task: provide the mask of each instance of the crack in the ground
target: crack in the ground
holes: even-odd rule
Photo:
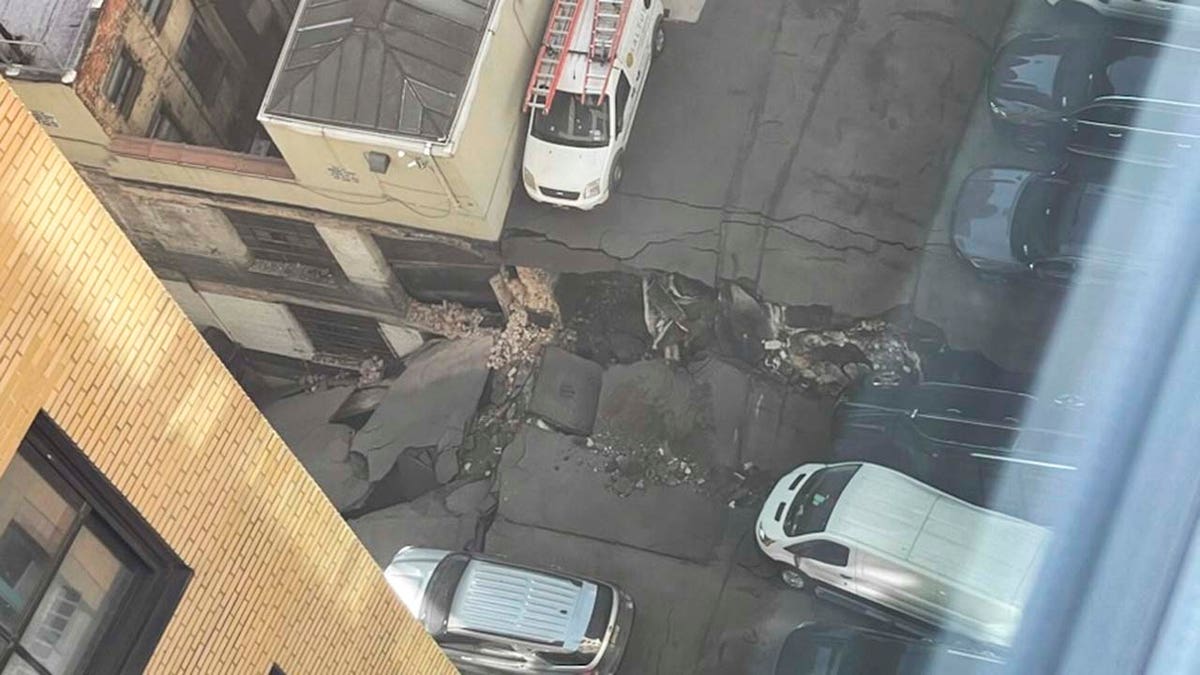
[[[724,222],[739,224],[763,228],[767,230],[777,230],[789,236],[818,246],[828,250],[841,252],[856,251],[869,255],[877,254],[884,246],[896,247],[911,252],[918,252],[924,249],[921,245],[916,245],[901,241],[885,239],[868,233],[859,232],[834,223],[826,223],[831,225],[872,241],[876,244],[873,248],[854,244],[848,244],[844,246],[835,245],[817,238],[799,233],[793,230],[771,222],[766,219],[756,221],[727,218]],[[815,216],[811,219],[825,223],[823,219]],[[765,240],[760,252],[766,252]]]
[[[597,253],[605,256],[623,264],[627,264],[653,246],[675,243],[686,245],[686,238],[712,233],[712,229],[708,228],[681,232],[665,238],[648,240],[631,253],[624,255],[618,255],[605,248],[603,240],[608,231],[602,233],[599,241],[594,245],[576,245],[552,237],[549,233],[530,230],[522,228],[514,228],[508,232],[515,236],[541,240],[547,243],[559,246],[574,252]],[[687,245],[693,250],[708,253],[720,253],[716,249]]]

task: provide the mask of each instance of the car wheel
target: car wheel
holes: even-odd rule
[[[620,185],[623,178],[623,153],[618,153],[614,160],[610,171],[609,190],[611,192],[615,191]]]
[[[807,590],[811,589],[813,585],[811,579],[801,571],[792,567],[784,567],[780,573],[780,578],[783,583],[790,588],[797,590]]]
[[[661,15],[656,21],[652,35],[652,58],[658,57],[665,49],[666,38],[664,26],[663,18]]]

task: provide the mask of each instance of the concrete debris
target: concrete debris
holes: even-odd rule
[[[439,304],[411,302],[406,309],[405,318],[410,325],[424,331],[454,339],[474,335],[491,335],[495,333],[495,329],[481,328],[482,324],[487,315],[482,310],[465,307],[459,304],[445,301]]]
[[[382,358],[378,356],[372,356],[362,361],[359,366],[359,372],[358,387],[364,387],[369,386],[380,382],[383,376],[385,364]]]
[[[457,448],[452,447],[443,450],[438,453],[434,469],[435,477],[438,483],[445,484],[454,479],[459,474],[459,463],[457,457]]]
[[[303,281],[311,283],[322,283],[331,284],[336,282],[333,273],[327,268],[316,267],[302,263],[273,261],[256,258],[248,269],[253,272]]]
[[[728,282],[722,285],[719,292],[720,308],[718,332],[725,340],[727,349],[731,355],[751,364],[761,362],[764,352],[763,341],[772,337],[772,330],[769,309],[736,283]]]
[[[716,298],[709,287],[676,274],[654,274],[642,279],[644,323],[652,339],[651,349],[660,351],[668,361],[678,361],[683,358],[685,349],[690,352],[705,348],[708,341],[712,319],[716,311]]]
[[[515,382],[521,366],[533,364],[539,357],[543,348],[558,338],[562,327],[561,314],[553,293],[553,275],[542,270],[518,267],[513,270],[506,270],[492,278],[490,282],[506,318],[506,325],[498,336],[488,360],[489,367],[504,373],[510,385]]]
[[[459,447],[469,424],[475,418],[489,373],[487,359],[493,344],[491,336],[476,336],[436,344],[416,354],[408,361],[407,368],[395,381],[368,421],[354,438],[351,451],[366,457],[371,481],[379,480],[391,469],[399,456],[409,448],[435,447],[440,451]]]
[[[766,353],[764,364],[768,369],[785,377],[788,381],[828,395],[834,395],[856,379],[868,374],[882,381],[893,381],[920,378],[921,359],[902,333],[893,325],[881,319],[869,319],[855,322],[845,329],[808,330],[791,328],[781,321],[772,322],[777,331],[775,337],[762,341]],[[773,315],[781,316],[785,308],[773,308]]]
[[[697,461],[676,456],[663,446],[651,446],[606,432],[601,432],[589,438],[586,446],[603,461],[602,469],[608,476],[608,488],[622,497],[636,490],[644,490],[647,484],[668,486],[689,485],[695,487],[703,485],[709,470]]]
[[[552,345],[546,349],[534,380],[533,391],[526,411],[546,420],[556,427],[569,433],[583,435],[591,433],[595,422],[603,372],[600,365]]]

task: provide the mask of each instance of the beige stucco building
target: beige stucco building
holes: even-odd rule
[[[500,268],[497,243],[516,182],[525,121],[520,102],[550,0],[342,0],[330,2],[275,0],[102,0],[62,0],[51,13],[30,12],[25,0],[0,0],[0,24],[22,41],[0,39],[0,61],[15,90],[82,174],[195,323],[219,330],[251,352],[349,367],[366,356],[401,357],[431,334],[447,334],[496,307],[488,281]],[[466,307],[447,322],[434,308],[444,302]]]

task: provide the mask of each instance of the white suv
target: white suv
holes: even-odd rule
[[[1069,0],[1076,3],[1085,5],[1106,16],[1148,22],[1171,23],[1183,26],[1200,27],[1200,0]],[[1063,0],[1047,0],[1050,5],[1057,5]]]

